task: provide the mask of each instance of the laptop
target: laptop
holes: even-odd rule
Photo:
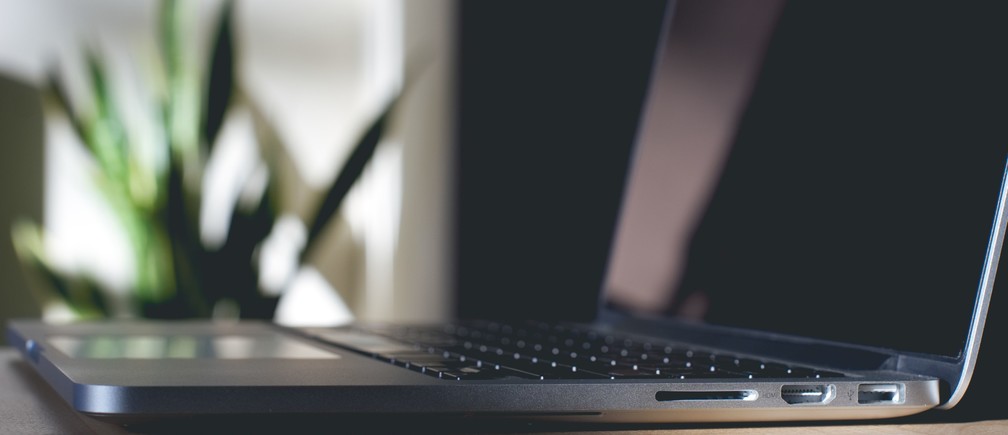
[[[266,323],[116,321],[53,325],[34,320],[11,321],[6,333],[28,362],[75,411],[115,420],[257,414],[320,414],[370,416],[475,416],[598,422],[701,422],[869,419],[897,417],[956,405],[967,389],[976,360],[1005,231],[1006,151],[985,103],[1001,95],[984,87],[1000,76],[960,47],[943,47],[924,22],[886,41],[856,39],[865,31],[840,33],[814,19],[829,11],[808,3],[743,2],[730,9],[715,1],[681,1],[668,14],[640,124],[604,284],[583,294],[599,301],[594,322],[468,320],[441,325],[358,324],[332,328],[288,328]],[[964,68],[974,80],[942,82]],[[924,62],[957,54],[954,66]]]

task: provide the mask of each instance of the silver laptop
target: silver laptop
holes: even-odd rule
[[[1003,143],[987,143],[995,127],[983,113],[983,71],[976,81],[941,82],[956,66],[913,63],[957,51],[931,42],[924,26],[894,35],[895,41],[857,41],[857,32],[842,33],[819,25],[805,3],[741,2],[728,9],[718,1],[682,1],[668,16],[639,130],[602,292],[585,288],[585,297],[599,299],[598,317],[593,323],[472,320],[443,325],[354,325],[346,327],[294,329],[263,323],[234,323],[121,321],[63,325],[17,320],[8,326],[8,337],[34,369],[78,412],[119,420],[209,415],[290,414],[483,416],[609,422],[698,422],[890,418],[954,406],[964,395],[974,367],[1004,235],[1006,153]]]

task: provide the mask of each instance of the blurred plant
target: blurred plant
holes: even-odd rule
[[[205,247],[199,235],[199,212],[203,172],[228,109],[233,104],[250,104],[233,78],[232,4],[226,4],[220,17],[207,75],[201,76],[198,66],[183,56],[183,9],[179,1],[165,0],[160,7],[159,49],[163,80],[156,96],[168,162],[162,169],[141,163],[110,89],[106,67],[94,52],[86,53],[88,82],[93,103],[86,107],[74,107],[56,74],[52,73],[44,93],[46,101],[64,112],[98,169],[95,174],[96,183],[127,236],[135,263],[135,275],[130,302],[134,315],[156,318],[207,317],[222,306],[239,309],[243,318],[271,318],[278,298],[264,295],[259,289],[255,255],[276,223],[278,184],[276,162],[283,147],[259,150],[269,173],[254,202],[239,202],[232,211],[229,231],[222,247]],[[63,272],[54,267],[44,250],[44,232],[36,223],[24,220],[14,223],[11,236],[20,260],[31,276],[41,282],[43,299],[64,302],[78,318],[106,317],[115,314],[108,299],[110,292],[91,276]],[[307,223],[307,242],[297,261],[303,262],[373,153],[398,96],[394,97],[365,131],[330,188],[321,197],[313,218]],[[258,133],[275,142],[279,138],[261,112],[252,107]],[[256,181],[246,180],[253,188]]]

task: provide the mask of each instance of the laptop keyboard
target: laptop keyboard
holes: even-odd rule
[[[368,341],[349,344],[339,340],[335,344],[392,364],[437,378],[453,380],[481,380],[511,378],[538,379],[727,379],[844,377],[839,373],[690,348],[681,344],[660,342],[609,334],[577,326],[529,322],[514,324],[486,322],[469,322],[433,327],[411,327],[393,326],[358,328],[357,332],[381,336],[380,341]],[[312,334],[325,341],[326,334]]]

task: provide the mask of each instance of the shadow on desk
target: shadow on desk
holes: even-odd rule
[[[853,434],[874,433],[925,433],[944,434],[969,432],[1008,433],[1008,421],[987,421],[952,423],[922,423],[892,422],[861,424],[812,424],[808,423],[747,425],[653,424],[648,425],[578,424],[543,422],[523,422],[507,420],[452,418],[414,418],[402,420],[395,417],[362,419],[353,417],[337,418],[330,416],[286,416],[282,417],[259,417],[235,419],[193,419],[128,425],[124,430],[139,433],[165,434],[184,433],[329,433],[424,433],[451,434],[521,434],[544,433],[622,433],[643,434],[668,432],[702,434],[720,433],[729,434],[782,434],[833,433]]]

